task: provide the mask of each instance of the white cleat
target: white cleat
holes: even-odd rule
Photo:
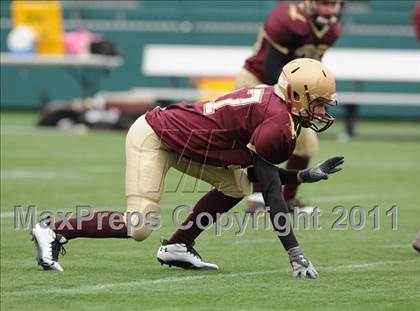
[[[262,193],[260,192],[255,192],[248,196],[247,196],[246,200],[245,209],[245,213],[254,214],[254,213],[258,215],[263,214],[267,211],[265,205],[265,204]]]
[[[198,253],[192,246],[188,246],[185,244],[169,244],[167,240],[163,240],[161,245],[158,250],[157,255],[157,259],[162,265],[166,264],[170,266],[176,266],[184,269],[205,270],[218,270],[218,266],[216,264],[208,263],[204,262],[201,257]]]
[[[42,266],[44,270],[64,271],[58,261],[58,256],[60,252],[64,255],[65,251],[62,245],[68,241],[64,237],[60,235],[56,235],[54,231],[46,225],[42,225],[38,223],[31,231],[32,239],[34,242],[37,249],[37,258],[38,265]]]

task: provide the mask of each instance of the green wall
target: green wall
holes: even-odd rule
[[[153,78],[142,75],[141,68],[142,47],[147,43],[221,45],[240,45],[249,46],[253,44],[260,24],[269,10],[275,5],[278,1],[142,1],[129,8],[110,9],[106,8],[84,8],[64,7],[64,15],[66,19],[66,32],[82,27],[101,34],[117,43],[124,56],[124,65],[103,76],[101,90],[125,90],[139,86],[171,86],[171,81],[167,78]],[[378,1],[352,1],[352,5],[347,5],[343,21],[343,35],[337,43],[337,47],[384,48],[397,48],[416,49],[420,47],[415,40],[411,23],[411,11],[415,1],[388,1],[385,6],[380,6]],[[62,99],[66,100],[81,96],[81,90],[75,78],[62,68],[22,68],[1,66],[1,108],[36,108],[48,100]],[[362,107],[362,115],[371,116],[420,118],[420,108]],[[413,83],[367,83],[362,88],[367,91],[376,91],[419,92],[420,85]],[[10,14],[9,9],[10,1],[1,1],[1,31],[0,50],[6,51],[6,38],[10,28]],[[341,90],[351,90],[351,83],[342,82],[337,86]],[[187,80],[180,78],[179,86],[187,86]],[[381,23],[386,27],[380,28]],[[88,74],[94,75],[95,71]]]

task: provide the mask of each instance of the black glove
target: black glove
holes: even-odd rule
[[[306,183],[311,183],[316,182],[323,179],[328,179],[329,174],[335,173],[341,170],[343,168],[337,167],[344,163],[344,156],[336,156],[331,158],[330,158],[314,167],[302,170],[298,173],[301,182]]]

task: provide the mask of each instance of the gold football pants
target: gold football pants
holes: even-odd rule
[[[230,169],[201,164],[180,156],[168,147],[153,130],[147,122],[144,116],[140,116],[129,129],[126,140],[126,168],[125,189],[127,201],[127,210],[125,214],[126,227],[131,228],[128,233],[133,238],[137,240],[144,240],[152,233],[151,223],[160,213],[159,204],[164,191],[165,180],[168,170],[172,167],[188,175],[199,179],[211,185],[226,195],[239,198],[251,193],[252,186],[248,179],[244,170],[240,169]],[[153,215],[149,219],[147,215]]]

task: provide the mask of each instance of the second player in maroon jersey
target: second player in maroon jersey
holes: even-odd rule
[[[283,65],[294,59],[304,57],[320,60],[327,49],[333,45],[335,41],[339,38],[341,31],[339,22],[337,18],[333,18],[330,23],[326,23],[322,25],[317,25],[315,21],[308,17],[305,11],[304,3],[295,4],[291,3],[281,3],[274,8],[269,14],[265,21],[255,45],[255,53],[245,61],[244,68],[260,80],[263,84],[274,85],[277,81]],[[281,64],[274,60],[278,67],[268,64],[267,59],[270,53],[275,54],[280,54]]]

